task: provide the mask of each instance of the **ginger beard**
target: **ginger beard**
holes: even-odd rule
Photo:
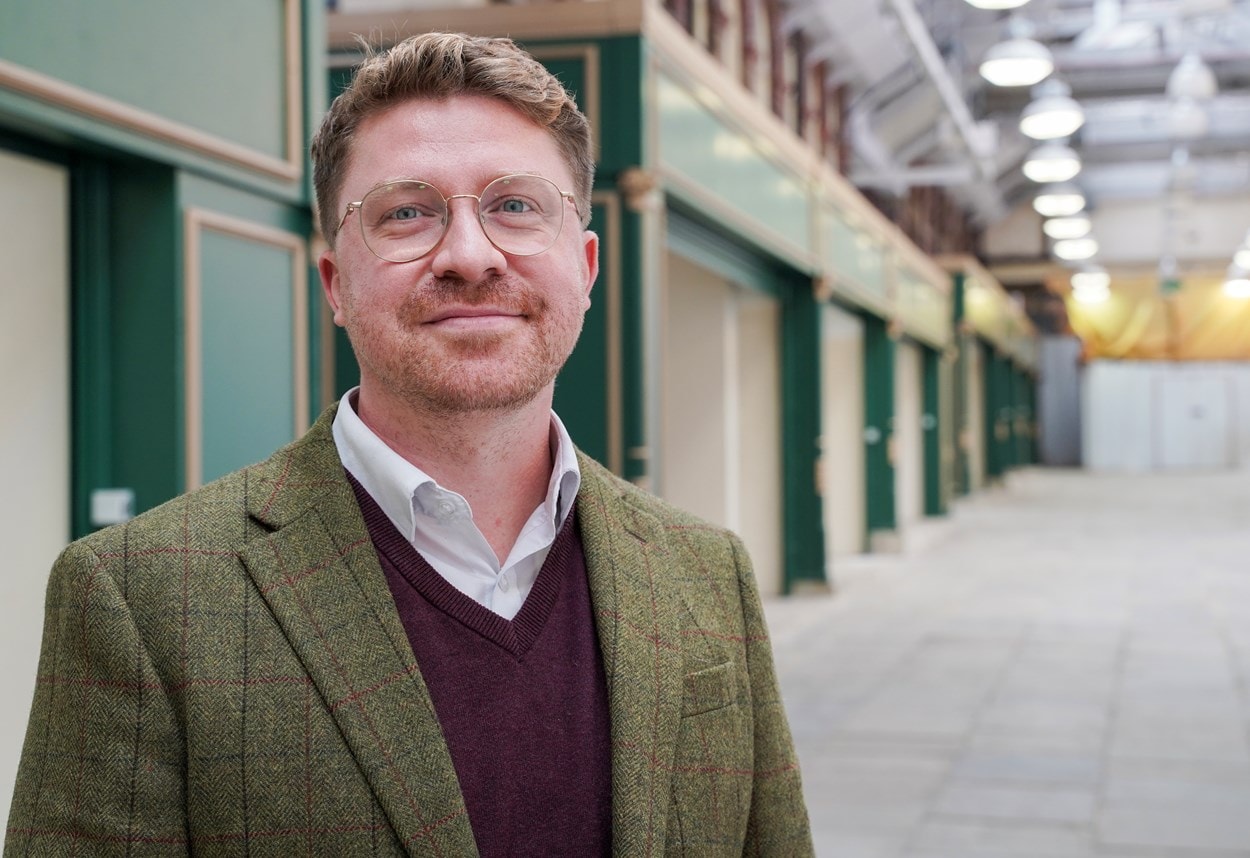
[[[422,411],[441,415],[477,411],[508,411],[527,405],[549,386],[570,355],[581,331],[585,309],[576,290],[555,290],[546,296],[529,289],[519,280],[503,274],[473,284],[454,278],[431,278],[407,295],[391,315],[381,314],[376,306],[368,307],[369,296],[348,282],[342,292],[345,328],[363,372],[373,377],[389,394]],[[442,330],[427,321],[450,303],[490,306],[518,314],[520,322],[503,330],[472,331]]]

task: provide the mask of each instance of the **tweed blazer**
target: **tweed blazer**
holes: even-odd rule
[[[3,855],[157,856],[475,856],[477,852],[453,765],[428,694],[332,439],[330,409],[306,435],[266,460],[69,546],[55,564],[50,581],[37,685]],[[664,504],[581,456],[582,482],[577,508],[610,704],[613,856],[811,855],[810,835],[790,733],[781,707],[761,608],[748,560],[737,538]]]

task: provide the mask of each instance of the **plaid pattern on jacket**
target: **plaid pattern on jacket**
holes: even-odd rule
[[[475,856],[476,850],[449,752],[331,437],[332,408],[300,439],[257,464],[67,547],[52,571],[36,692],[6,837],[4,856],[447,856]],[[613,856],[810,856],[808,825],[790,735],[780,702],[762,612],[748,560],[736,537],[665,505],[583,457],[579,517],[611,712]]]

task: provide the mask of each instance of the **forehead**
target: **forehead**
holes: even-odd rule
[[[444,99],[412,99],[392,106],[365,119],[356,131],[344,189],[349,194],[363,193],[375,185],[401,178],[419,178],[430,182],[446,193],[475,193],[487,182],[503,174],[529,172],[550,178],[563,188],[570,187],[571,175],[550,132],[499,99],[468,94]]]

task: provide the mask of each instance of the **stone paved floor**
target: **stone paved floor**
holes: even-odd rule
[[[1250,858],[1250,473],[1120,476],[1037,469],[1013,474],[1007,485],[964,500],[942,523],[926,525],[905,555],[856,557],[836,567],[834,596],[770,600],[766,605],[784,695],[799,752],[818,855],[840,858]]]

